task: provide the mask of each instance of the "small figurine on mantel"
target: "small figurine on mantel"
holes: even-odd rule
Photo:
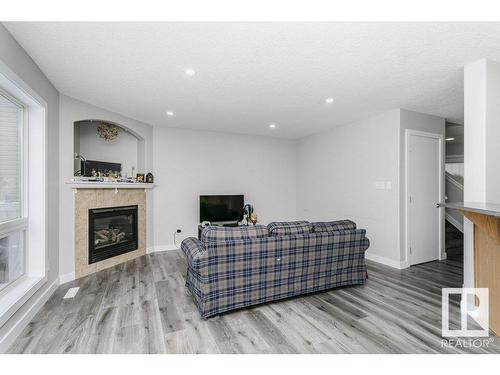
[[[250,204],[246,204],[243,209],[244,215],[244,221],[246,221],[246,225],[255,225],[257,222],[257,216],[254,212],[254,209],[252,205]]]
[[[253,224],[251,225],[256,225],[258,222],[257,215],[256,213],[252,213],[250,216],[250,222]]]
[[[154,177],[152,173],[150,172],[151,173],[147,173],[146,178],[146,183],[154,183]]]

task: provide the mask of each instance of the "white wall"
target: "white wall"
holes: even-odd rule
[[[0,329],[0,351],[30,319],[30,313],[34,312],[33,307],[38,307],[51,292],[53,285],[57,285],[59,273],[59,171],[58,167],[59,159],[59,94],[38,67],[0,23],[0,60],[47,103],[46,144],[46,223],[47,259],[46,257],[47,281]]]
[[[496,203],[500,203],[500,63],[495,61],[487,60],[487,78],[486,131],[486,149],[485,153],[486,161],[486,202]]]
[[[158,185],[155,189],[154,231],[156,248],[169,248],[173,243],[173,233],[178,228],[183,229],[178,239],[178,243],[185,237],[197,235],[197,225],[199,221],[199,194],[245,194],[245,202],[253,204],[260,223],[266,224],[271,221],[296,219],[296,142],[292,141],[253,136],[235,135],[223,133],[155,127],[154,136],[155,181]]]
[[[122,164],[122,175],[128,174],[128,176],[132,176],[132,166],[134,169],[134,176],[138,170],[137,158],[138,154],[138,139],[133,135],[121,127],[118,135],[115,139],[109,141],[105,140],[97,135],[98,122],[81,122],[75,128],[75,132],[79,131],[78,135],[75,134],[75,139],[79,138],[80,153],[88,160],[93,160],[117,163]]]
[[[399,262],[399,151],[400,137],[399,132],[400,110],[392,110],[374,117],[299,140],[298,151],[297,188],[298,216],[305,219],[318,220],[350,219],[356,222],[360,228],[365,228],[370,241],[368,254],[388,259],[395,262]],[[390,181],[392,188],[382,190],[376,189],[375,181]]]
[[[323,220],[348,219],[354,220],[360,228],[365,228],[371,243],[367,256],[395,267],[406,267],[404,240],[405,200],[404,162],[405,154],[405,129],[413,129],[441,134],[445,133],[445,119],[402,109],[395,109],[367,119],[308,137],[300,140],[298,146],[297,197],[298,217],[313,220]],[[384,183],[384,189],[376,189],[376,181]]]
[[[60,238],[59,245],[61,250],[60,254],[59,267],[63,280],[69,280],[74,272],[74,219],[73,190],[66,184],[73,176],[74,165],[73,160],[74,145],[73,140],[74,122],[91,119],[107,121],[122,125],[134,133],[136,137],[141,138],[138,147],[138,162],[139,167],[137,172],[146,173],[153,170],[153,127],[143,123],[91,105],[66,96],[60,95],[60,161],[59,165],[60,173]],[[153,246],[153,203],[154,191],[147,191],[147,247]]]

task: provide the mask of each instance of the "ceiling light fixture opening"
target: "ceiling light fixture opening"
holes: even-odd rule
[[[172,111],[168,111],[166,112],[167,116],[171,116],[169,117],[174,116],[174,112]]]
[[[187,68],[186,70],[185,68],[185,74],[190,77],[193,77],[196,73],[196,71],[195,70],[191,68]]]
[[[331,104],[334,103],[334,99],[333,97],[329,97],[325,99],[325,101],[327,104]]]
[[[269,128],[273,129],[276,128],[276,124],[272,123],[270,125],[269,123]]]

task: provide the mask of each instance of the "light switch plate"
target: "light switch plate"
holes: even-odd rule
[[[378,190],[384,190],[385,188],[385,182],[383,181],[376,181],[375,184],[375,188]]]

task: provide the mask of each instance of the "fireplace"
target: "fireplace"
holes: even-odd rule
[[[89,264],[90,264],[138,249],[138,205],[133,206],[129,206],[89,209]]]

